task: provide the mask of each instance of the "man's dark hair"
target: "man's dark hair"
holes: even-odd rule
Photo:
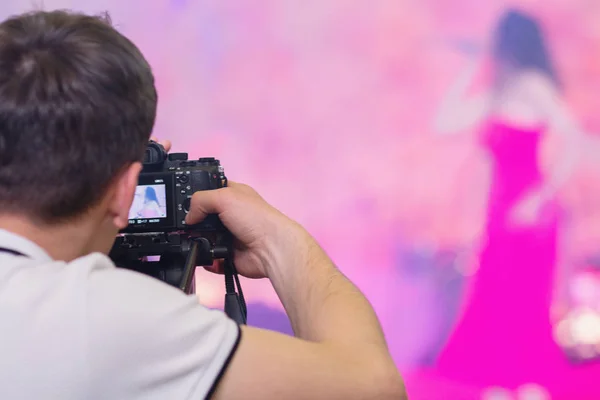
[[[121,170],[132,162],[141,160],[155,121],[157,97],[151,68],[136,46],[112,27],[108,17],[96,17],[65,11],[43,12],[39,11],[13,17],[0,23],[0,211],[23,214],[46,223],[55,223],[81,215],[100,200],[108,186]]]

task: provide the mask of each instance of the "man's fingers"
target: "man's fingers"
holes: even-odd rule
[[[226,202],[227,195],[222,195],[227,188],[220,189],[199,191],[192,196],[190,206],[190,210],[186,217],[186,224],[195,224],[200,222],[205,219],[208,214],[220,214],[226,206],[222,203]]]
[[[157,137],[153,136],[149,139],[152,141],[156,142],[160,144],[164,147],[167,152],[169,152],[172,146],[172,145],[171,141],[167,140],[159,140]]]
[[[254,196],[258,196],[254,189],[247,185],[231,181],[228,181],[228,186],[219,189],[199,191],[194,194],[191,199],[190,210],[186,217],[186,224],[195,224],[200,222],[210,214],[221,214],[235,202],[243,197],[249,199]]]
[[[166,152],[169,152],[171,149],[172,145],[171,141],[167,140],[161,140],[163,141],[159,141],[159,145],[160,144],[165,148]]]

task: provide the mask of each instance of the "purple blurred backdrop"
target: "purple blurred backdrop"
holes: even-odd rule
[[[159,113],[155,135],[173,140],[175,151],[186,151],[195,156],[214,156],[222,160],[230,179],[253,185],[266,199],[303,224],[316,236],[340,268],[364,290],[380,317],[397,364],[405,374],[411,399],[600,399],[600,387],[594,383],[600,372],[594,360],[571,365],[556,343],[556,358],[527,360],[527,364],[550,372],[543,378],[521,374],[511,384],[493,371],[499,367],[482,361],[470,366],[482,379],[454,377],[438,365],[439,355],[452,346],[452,333],[471,301],[476,301],[481,243],[485,243],[489,214],[487,203],[494,177],[487,173],[477,130],[441,140],[432,129],[432,122],[449,86],[479,48],[487,44],[498,19],[507,8],[516,6],[535,17],[542,26],[563,85],[562,99],[585,134],[583,148],[575,167],[555,197],[560,213],[556,247],[537,246],[527,255],[530,264],[553,251],[553,262],[541,267],[554,276],[551,305],[546,312],[556,324],[577,304],[581,291],[600,292],[600,285],[593,264],[582,261],[600,254],[600,141],[592,132],[600,132],[600,2],[593,0],[510,1],[446,0],[304,0],[227,1],[223,0],[45,0],[44,9],[72,8],[90,12],[109,11],[116,26],[142,48],[155,70],[159,92]],[[252,324],[292,333],[274,292],[267,282],[243,280]],[[198,271],[197,285],[201,302],[219,308],[223,298],[222,279]],[[539,145],[543,165],[554,165],[564,147],[565,136],[543,135]],[[0,6],[1,17],[33,8],[35,1],[3,0]],[[498,304],[515,304],[511,282],[495,290]],[[524,336],[546,329],[550,338],[554,326],[510,326]],[[484,352],[479,342],[461,350],[466,354]],[[597,320],[580,328],[592,335],[599,329]],[[516,272],[509,278],[523,287],[525,276]],[[511,342],[497,344],[510,353]],[[514,364],[525,362],[514,353]]]

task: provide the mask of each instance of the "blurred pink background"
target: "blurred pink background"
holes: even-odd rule
[[[70,8],[91,12],[109,11],[116,26],[141,47],[155,70],[159,92],[159,113],[155,135],[173,140],[175,151],[186,151],[195,156],[215,156],[221,160],[230,179],[253,185],[266,199],[303,224],[317,237],[340,268],[362,288],[380,316],[396,362],[405,375],[411,399],[600,399],[600,386],[586,377],[571,391],[572,380],[556,373],[557,389],[524,380],[522,386],[481,388],[450,379],[436,370],[436,360],[469,299],[470,277],[477,273],[479,245],[485,224],[485,199],[490,185],[474,133],[441,139],[432,133],[432,121],[445,91],[469,59],[451,43],[465,40],[485,44],[501,12],[515,5],[540,19],[565,88],[564,99],[586,134],[584,150],[558,199],[566,216],[560,226],[559,270],[555,283],[557,308],[567,303],[581,260],[600,255],[600,143],[594,132],[600,132],[600,2],[593,0],[502,1],[456,0],[303,0],[226,1],[222,0],[44,0],[44,9]],[[289,332],[277,298],[267,282],[243,280],[251,323]],[[196,281],[201,302],[219,308],[224,298],[222,279],[199,271]],[[0,9],[2,17],[38,6],[35,1],[3,0]],[[562,149],[560,141],[544,140],[544,164],[551,165]],[[594,360],[570,367],[575,374],[594,365]],[[590,291],[600,292],[597,277]]]

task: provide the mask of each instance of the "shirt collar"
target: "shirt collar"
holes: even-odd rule
[[[28,257],[41,261],[52,261],[52,259],[47,252],[35,243],[24,237],[3,229],[0,229],[0,247],[1,247],[19,252]]]

